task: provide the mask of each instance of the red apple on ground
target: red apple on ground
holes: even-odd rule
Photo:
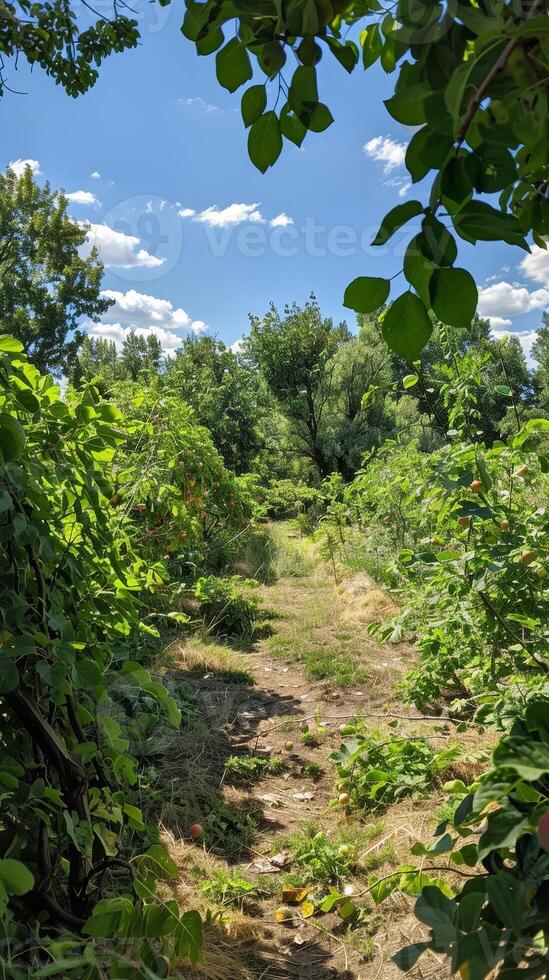
[[[189,834],[192,839],[196,840],[203,836],[204,831],[202,826],[196,822],[189,827]]]

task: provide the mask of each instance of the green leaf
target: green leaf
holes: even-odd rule
[[[307,132],[307,130],[295,112],[286,104],[281,111],[280,116],[280,123],[282,135],[296,145],[300,147]]]
[[[400,296],[389,308],[385,314],[382,325],[382,333],[390,349],[405,360],[412,362],[416,360],[430,337],[432,332],[433,326],[422,301],[412,292],[408,291]]]
[[[216,73],[219,83],[230,92],[234,91],[252,77],[253,73],[249,56],[245,46],[237,38],[233,38],[216,54]]]
[[[535,781],[549,772],[549,746],[540,742],[535,742],[531,739],[518,736],[509,736],[501,741],[494,751],[494,762],[498,767],[511,769],[524,779],[528,781]]]
[[[347,286],[344,296],[343,305],[360,313],[371,313],[385,304],[390,292],[390,281],[384,278],[366,277],[358,277]]]
[[[123,935],[133,910],[132,902],[126,896],[117,896],[119,897],[101,900],[95,907],[92,914],[83,927],[83,934],[97,938],[112,938],[118,935]]]
[[[246,128],[252,125],[263,113],[266,107],[267,101],[266,90],[264,85],[254,85],[247,89],[242,96],[241,105],[241,111],[244,124]]]
[[[21,896],[31,891],[34,886],[34,876],[23,863],[17,860],[9,858],[0,860],[0,881],[4,886],[7,892],[12,895]]]
[[[456,922],[458,910],[455,901],[448,898],[437,886],[425,886],[416,903],[415,908],[416,917],[432,929],[437,945],[448,945],[456,940],[457,934]]]
[[[517,811],[501,809],[489,815],[487,828],[479,839],[478,852],[478,858],[480,862],[493,850],[508,848],[514,844],[527,825],[527,818],[521,818]]]
[[[423,84],[413,84],[406,87],[388,99],[383,101],[387,110],[394,119],[404,125],[420,125],[426,121],[424,103],[429,91]]]
[[[362,57],[364,69],[370,67],[379,57],[383,49],[383,41],[378,23],[374,23],[369,25],[361,35],[362,51]]]
[[[425,256],[419,247],[421,236],[415,236],[408,245],[405,254],[403,264],[403,271],[406,279],[414,288],[427,308],[430,304],[429,283],[432,274],[436,266],[430,259]]]
[[[486,891],[491,904],[499,920],[505,927],[520,931],[522,924],[522,917],[526,910],[525,893],[525,885],[513,875],[504,871],[500,871],[487,877],[486,884]]]
[[[343,44],[334,37],[326,33],[323,39],[330,49],[332,53],[345,70],[351,73],[358,62],[359,54],[357,46],[351,41],[347,41]]]
[[[5,463],[11,463],[21,456],[24,450],[26,443],[26,438],[25,431],[16,418],[6,413],[0,413],[0,449],[1,457]]]
[[[172,880],[178,876],[179,872],[177,864],[171,859],[163,846],[159,844],[153,844],[139,859],[140,866],[148,870],[158,878],[162,880]]]
[[[12,336],[8,334],[0,334],[0,351],[10,353],[19,353],[23,351],[24,347],[23,343]]]
[[[417,246],[429,260],[440,266],[451,266],[457,257],[457,246],[454,238],[442,222],[437,219],[433,213],[429,213],[422,221],[422,233],[415,238]]]
[[[0,693],[8,693],[16,689],[19,683],[19,676],[17,668],[13,660],[3,655],[0,660]]]
[[[445,324],[459,328],[469,328],[475,313],[478,301],[478,292],[474,279],[466,270],[458,268],[442,268],[434,270],[429,283],[429,291],[432,308],[437,317]]]
[[[253,123],[248,138],[248,153],[253,164],[263,173],[276,162],[282,149],[282,139],[279,119],[274,111],[269,111]]]
[[[462,207],[453,219],[456,230],[461,237],[468,241],[474,242],[478,240],[489,241],[496,241],[503,240],[509,244],[516,245],[529,251],[529,247],[524,238],[517,218],[513,215],[497,210],[485,202],[473,200]]]
[[[418,383],[419,379],[418,375],[414,374],[408,374],[403,377],[403,387],[407,390],[413,387]]]
[[[377,246],[384,245],[399,228],[413,218],[424,212],[422,204],[419,201],[414,200],[398,205],[386,214],[378,231],[371,245]]]
[[[198,912],[194,910],[190,910],[183,914],[177,927],[175,933],[176,940],[175,951],[177,956],[188,956],[192,964],[199,963],[203,958],[203,936],[202,921]]]
[[[397,952],[392,958],[393,962],[404,972],[410,971],[419,958],[429,947],[429,942],[419,942],[407,946]]]
[[[324,131],[334,122],[333,117],[328,107],[324,104],[320,102],[306,102],[303,104],[307,114],[299,116],[309,130],[319,133]]]

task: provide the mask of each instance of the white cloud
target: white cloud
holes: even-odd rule
[[[524,275],[529,278],[544,285],[549,285],[549,249],[545,250],[534,244],[530,254],[527,254],[521,262],[520,267]]]
[[[95,170],[90,174],[91,178],[95,179],[99,179],[101,178],[101,174],[99,171]]]
[[[100,323],[87,323],[86,328],[91,337],[113,340],[119,349],[131,331],[142,337],[154,335],[160,340],[164,353],[170,354],[178,348],[182,340],[181,331],[200,333],[208,329],[203,320],[192,321],[186,311],[179,307],[175,307],[170,301],[131,289],[126,292],[111,290],[103,290],[101,296],[113,300],[113,304],[103,316]]]
[[[166,260],[152,255],[145,249],[140,247],[140,242],[138,238],[115,230],[104,224],[98,224],[83,222],[82,224],[87,230],[87,236],[85,245],[81,247],[81,254],[88,255],[92,247],[97,247],[100,259],[106,267],[134,268],[141,267],[149,268],[161,266]]]
[[[125,327],[118,323],[108,324],[88,324],[88,335],[96,339],[112,340],[120,350],[124,341],[132,331],[132,327]],[[168,355],[173,353],[181,344],[181,337],[174,333],[159,327],[151,327],[147,328],[139,327],[134,331],[138,336],[147,337],[153,335],[159,339],[162,346],[162,350]]]
[[[66,199],[71,203],[84,206],[100,207],[101,203],[93,192],[81,190],[76,191],[65,194]]]
[[[508,323],[510,317],[527,313],[533,310],[545,307],[549,300],[549,289],[540,289],[529,292],[527,288],[518,284],[512,284],[505,281],[500,281],[479,290],[479,298],[478,311],[481,316],[489,317],[494,324],[494,319],[503,319]]]
[[[207,103],[202,97],[198,96],[179,100],[181,104],[189,108],[198,109],[207,113],[218,111],[219,107],[213,104]]]
[[[35,176],[41,175],[40,165],[38,161],[34,159],[23,159],[19,158],[9,163],[8,166],[19,178],[24,172],[28,166],[31,170],[32,174]]]
[[[211,206],[200,212],[193,217],[193,221],[212,227],[221,228],[230,227],[247,222],[262,223],[264,220],[258,208],[258,203],[250,204],[239,203],[234,203],[220,210],[217,205]]]
[[[294,224],[293,218],[286,215],[285,212],[281,212],[281,213],[275,216],[270,222],[271,227],[286,227]]]
[[[189,218],[195,216],[196,212],[194,209],[188,208],[181,208],[177,213],[179,217],[184,218]]]
[[[399,198],[400,197],[405,197],[408,191],[411,186],[411,182],[409,181],[405,181],[400,187],[398,191]]]
[[[491,316],[489,319],[490,321],[490,325],[493,329],[494,335],[498,335],[498,328],[502,328],[512,326],[512,320],[507,318],[495,316]],[[503,332],[499,331],[500,335]]]
[[[393,140],[389,137],[378,136],[371,139],[363,146],[363,150],[370,159],[383,164],[383,173],[386,175],[390,174],[393,170],[403,165],[405,160],[406,144]]]
[[[236,355],[242,352],[244,346],[244,342],[245,342],[244,338],[240,338],[230,345],[229,349]]]
[[[105,290],[100,294],[105,298],[113,300],[113,304],[102,318],[104,323],[120,323],[132,328],[156,326],[174,330],[191,327],[191,317],[181,308],[175,308],[170,301],[139,292],[133,288],[125,292],[110,290]]]

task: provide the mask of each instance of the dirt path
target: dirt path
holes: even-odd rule
[[[412,902],[397,894],[378,908],[362,900],[361,922],[348,926],[335,912],[304,919],[297,910],[285,924],[275,922],[275,911],[282,903],[283,884],[307,884],[307,866],[293,859],[292,840],[319,832],[335,842],[351,840],[361,851],[360,868],[337,885],[356,895],[364,890],[373,871],[382,876],[408,860],[411,843],[433,831],[433,816],[445,798],[439,792],[418,803],[404,802],[380,814],[353,814],[335,803],[335,771],[329,755],[341,744],[340,725],[357,718],[367,719],[373,730],[388,731],[394,715],[406,718],[417,713],[400,702],[395,687],[413,653],[406,645],[381,646],[372,640],[362,619],[375,617],[375,606],[388,602],[381,592],[372,598],[372,584],[363,575],[336,586],[326,566],[311,552],[306,574],[284,577],[261,589],[261,603],[274,613],[265,634],[249,651],[234,651],[215,643],[192,642],[178,651],[170,677],[172,683],[188,685],[199,708],[186,734],[180,735],[158,780],[164,838],[183,871],[176,894],[181,903],[196,906],[197,886],[203,911],[221,909],[228,924],[228,938],[213,921],[208,932],[208,967],[196,976],[281,980],[285,978],[388,980],[403,976],[389,959],[400,947],[422,938],[418,922],[411,913]],[[203,887],[218,875],[248,880],[257,890],[240,904]],[[262,759],[263,772],[250,779],[227,769],[227,759],[242,756]],[[429,734],[433,724],[398,720],[406,734]],[[199,843],[189,843],[187,829],[194,820],[205,826],[204,839]],[[449,977],[447,968],[432,958],[427,973],[433,977]]]

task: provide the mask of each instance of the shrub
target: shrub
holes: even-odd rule
[[[200,611],[208,630],[218,636],[231,638],[248,639],[252,637],[257,620],[259,603],[258,598],[250,594],[250,590],[258,584],[253,580],[245,580],[236,575],[225,580],[211,576],[202,576],[194,585],[194,597],[200,602]]]
[[[440,773],[459,757],[460,749],[453,745],[436,753],[423,736],[405,738],[389,737],[376,733],[366,733],[361,725],[356,727],[356,732],[352,741],[343,743],[340,749],[329,757],[336,764],[338,776],[337,790],[348,796],[351,804],[359,809],[370,809],[389,805],[406,796],[419,798],[427,794],[440,777]]]

